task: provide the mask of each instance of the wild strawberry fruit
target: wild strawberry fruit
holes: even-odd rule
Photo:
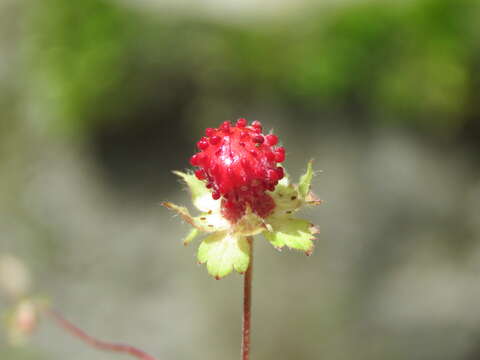
[[[273,211],[275,204],[271,196],[265,192],[273,191],[278,183],[284,176],[284,169],[277,165],[285,160],[285,148],[277,146],[279,138],[273,134],[263,135],[262,130],[262,124],[256,120],[249,125],[243,117],[233,125],[228,121],[223,122],[217,129],[210,128],[206,130],[205,136],[198,141],[197,146],[200,151],[191,157],[190,163],[199,168],[195,173],[197,178],[206,182],[207,188],[211,189],[213,199],[222,199],[222,212],[225,218],[233,222],[238,221],[245,213],[247,206],[260,217],[265,218]]]
[[[292,184],[280,164],[285,160],[285,149],[278,146],[278,137],[273,134],[263,135],[260,121],[255,121],[250,124],[244,119],[239,119],[234,126],[228,120],[216,128],[208,128],[197,144],[199,152],[192,156],[190,163],[197,168],[194,173],[173,172],[183,180],[190,190],[193,204],[201,213],[197,216],[192,216],[187,208],[166,201],[161,204],[180,215],[182,219],[193,227],[183,241],[186,246],[199,236],[206,234],[198,249],[197,258],[199,263],[205,264],[209,273],[217,279],[223,278],[234,270],[240,273],[245,273],[249,267],[252,236],[261,235],[278,250],[285,247],[301,251],[308,255],[313,253],[315,235],[319,231],[310,221],[298,218],[294,215],[303,206],[312,206],[319,205],[321,201],[311,192],[311,182],[314,174],[311,160],[308,164],[306,173],[300,177],[298,184]]]

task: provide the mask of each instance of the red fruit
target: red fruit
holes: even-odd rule
[[[200,168],[195,173],[199,179],[207,181],[207,187],[212,189],[212,198],[217,199],[222,198],[222,214],[231,221],[235,222],[243,216],[248,206],[258,215],[265,218],[272,212],[275,206],[274,201],[265,191],[273,191],[278,182],[284,175],[283,169],[276,164],[285,161],[285,148],[275,146],[278,142],[278,138],[272,134],[266,136],[262,134],[262,124],[258,121],[254,121],[249,127],[246,119],[239,119],[235,126],[226,120],[218,129],[206,129],[206,136],[197,143],[200,151],[191,158],[191,164]]]

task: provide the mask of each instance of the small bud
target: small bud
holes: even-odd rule
[[[29,336],[34,332],[38,324],[38,305],[33,300],[27,299],[22,301],[18,304],[10,315],[8,323],[8,337],[9,343],[13,346],[19,346],[25,344],[28,340]]]

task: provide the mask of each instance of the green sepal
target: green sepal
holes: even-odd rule
[[[320,199],[311,191],[310,191],[305,199],[305,203],[310,206],[317,206],[322,204],[323,202],[324,201]]]
[[[220,206],[220,202],[212,199],[211,192],[206,186],[204,182],[200,180],[193,174],[189,173],[185,173],[178,171],[174,171],[173,173],[178,176],[181,177],[188,187],[191,194],[193,205],[198,209],[203,212],[207,212],[215,209]]]
[[[274,213],[270,216],[282,216],[286,214],[290,214],[297,210],[302,204],[302,201],[299,197],[299,193],[298,188],[290,184],[285,184],[279,183],[276,187],[274,191],[270,193],[275,203],[275,208]]]
[[[184,245],[186,246],[190,244],[200,233],[200,232],[197,228],[193,228],[184,239],[183,242]]]
[[[225,232],[217,232],[204,239],[199,247],[197,256],[200,263],[206,263],[208,273],[217,279],[220,279],[232,272],[234,269],[242,274],[247,271],[250,259],[250,244],[245,236],[238,235]]]
[[[162,202],[161,204],[171,210],[172,210],[182,217],[183,220],[198,229],[202,230],[200,227],[201,224],[199,224],[196,222],[194,217],[192,217],[189,211],[186,207],[176,205],[176,204],[169,202]]]
[[[210,213],[201,214],[200,216],[193,217],[190,213],[186,207],[179,206],[170,202],[163,202],[162,205],[174,211],[180,215],[184,221],[188,223],[197,229],[204,232],[209,232],[222,231],[228,229],[230,225],[227,220],[222,217],[221,214],[212,212]]]
[[[262,232],[267,228],[265,223],[263,219],[256,214],[252,212],[250,206],[247,206],[246,209],[245,214],[235,225],[235,232],[243,236],[251,236],[256,235]]]
[[[305,200],[310,192],[311,184],[312,179],[314,174],[313,169],[313,159],[308,162],[306,174],[302,175],[299,181],[298,188],[299,195],[303,201],[304,200]]]
[[[303,251],[309,256],[312,252],[314,247],[313,240],[315,239],[314,235],[318,232],[317,228],[309,222],[305,220],[285,217],[283,218],[277,218],[271,219],[272,231],[270,232],[266,231],[262,233],[269,242],[277,249],[281,249],[286,246],[292,249]]]

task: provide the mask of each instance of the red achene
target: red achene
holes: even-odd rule
[[[265,191],[273,191],[279,180],[283,178],[284,174],[283,168],[276,165],[285,160],[285,148],[277,147],[278,138],[275,134],[263,135],[260,121],[253,121],[250,126],[244,118],[237,120],[235,127],[228,121],[223,122],[217,129],[211,128],[206,129],[205,136],[198,141],[197,146],[200,151],[191,157],[190,163],[199,168],[194,172],[198,179],[206,181],[208,188],[212,189],[212,198],[217,199],[222,198],[222,214],[233,223],[239,220],[245,213],[247,206],[258,215],[265,218],[272,212],[275,206],[273,200]]]

